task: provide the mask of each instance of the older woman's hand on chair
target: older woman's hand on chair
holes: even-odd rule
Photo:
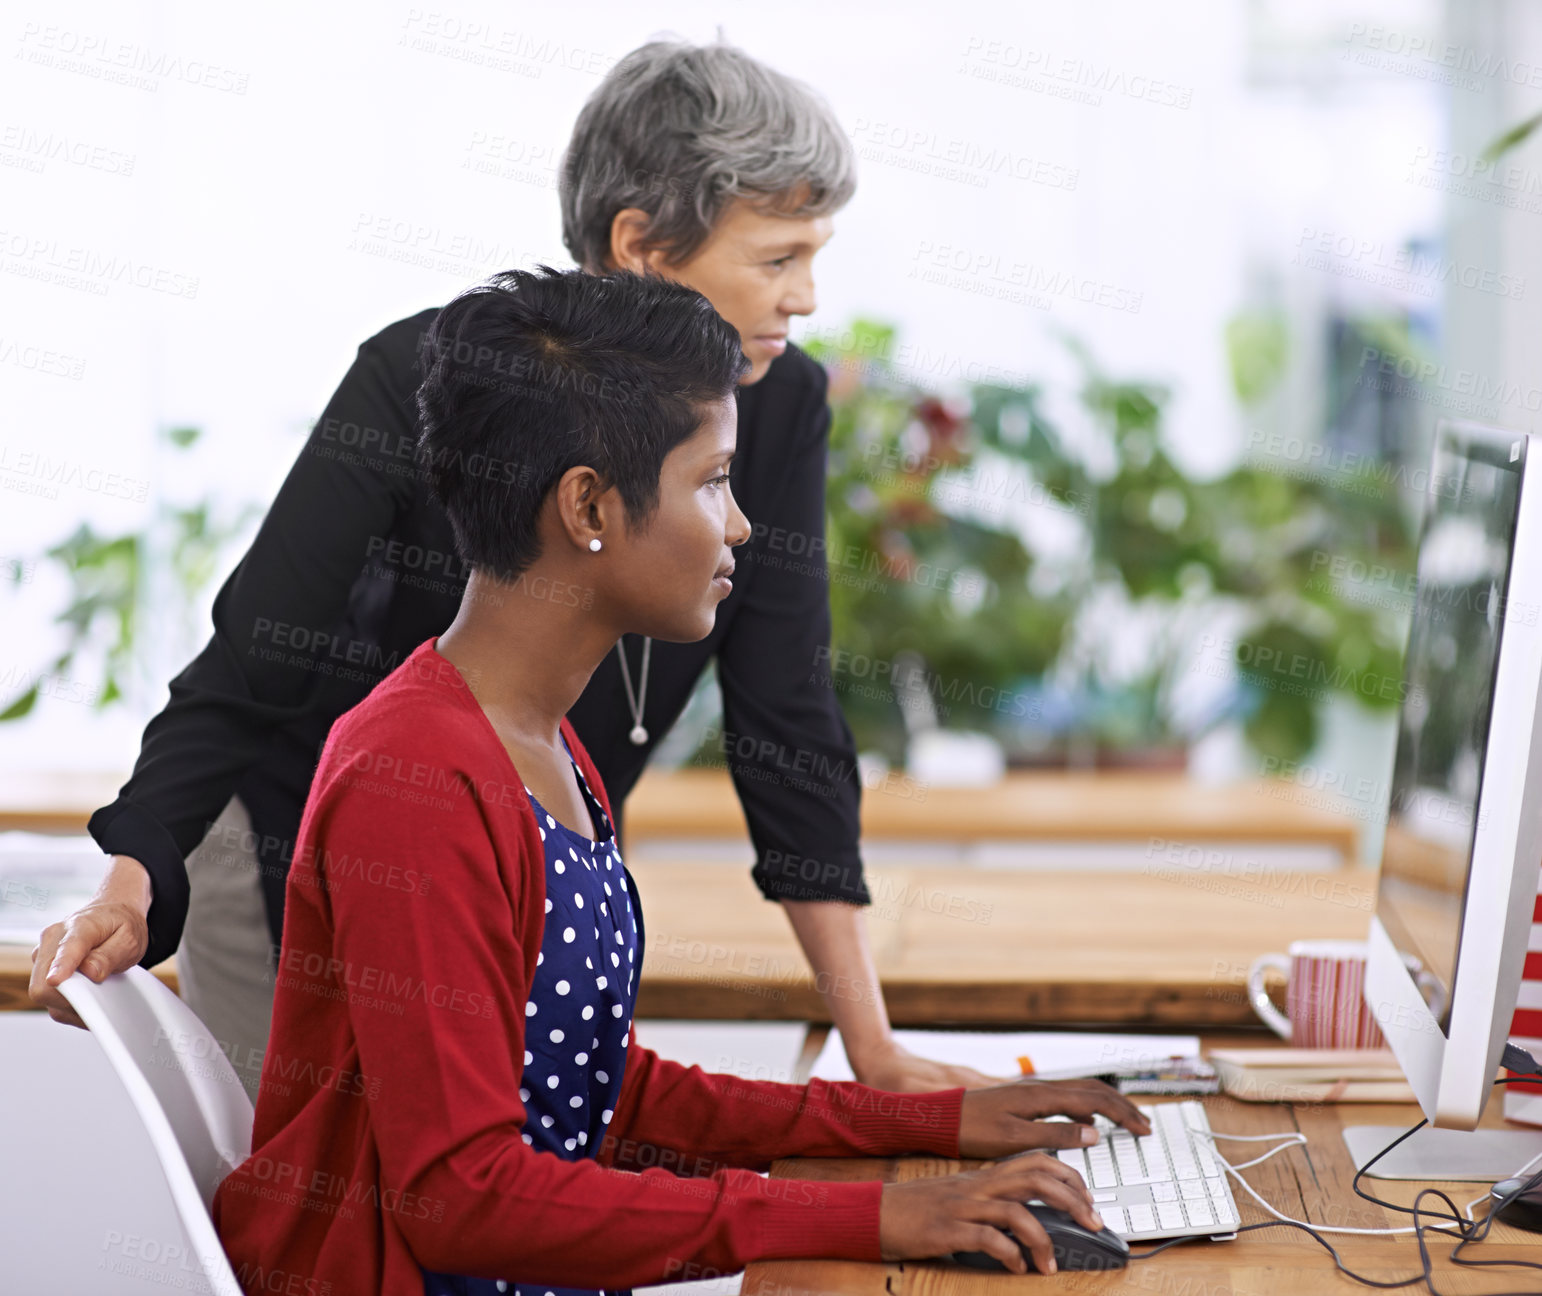
[[[89,902],[62,921],[45,928],[33,953],[28,995],[34,1005],[47,1010],[52,1020],[84,1028],[85,1026],[56,987],[77,970],[97,984],[110,975],[136,965],[144,955],[150,941],[146,917],[153,895],[148,873],[138,861],[126,856],[114,856],[106,876]]]

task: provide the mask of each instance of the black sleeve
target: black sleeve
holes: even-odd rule
[[[371,537],[388,536],[399,510],[411,499],[415,421],[410,402],[411,383],[371,340],[364,344],[294,464],[245,556],[221,589],[213,607],[214,634],[205,649],[171,682],[168,705],[148,723],[132,775],[114,802],[93,814],[87,828],[105,853],[129,855],[146,865],[154,896],[148,917],[150,942],[141,964],[149,968],[176,952],[188,910],[189,884],[185,860],[226,805],[244,773],[259,762],[276,729],[318,705],[319,675],[316,666],[342,622],[352,588],[364,565]]]
[[[757,534],[735,562],[751,561],[752,571],[744,599],[717,653],[724,718],[722,745],[757,855],[752,877],[766,898],[870,902],[860,854],[860,789],[855,742],[830,682],[828,669],[831,622],[824,550],[826,469],[830,416],[823,368],[810,366],[819,375],[793,426],[787,429],[789,477],[769,516],[750,518]],[[777,549],[764,542],[773,536],[800,538]]]

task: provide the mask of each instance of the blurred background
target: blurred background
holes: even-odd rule
[[[362,339],[504,267],[570,263],[560,239],[555,170],[577,110],[615,60],[651,36],[722,37],[824,93],[859,154],[860,187],[817,266],[820,307],[793,335],[831,369],[830,560],[835,680],[867,765],[938,783],[992,777],[1001,767],[1181,769],[1206,782],[1272,774],[1333,797],[1363,781],[1386,788],[1430,438],[1442,416],[1533,429],[1542,406],[1542,142],[1528,133],[1542,100],[1542,11],[1519,0],[1235,0],[1159,8],[1144,3],[887,5],[590,4],[566,10],[454,0],[453,6],[279,3],[241,14],[182,3],[11,5],[0,137],[0,410],[0,771],[127,771],[170,678],[207,639],[208,609]],[[697,761],[715,722],[709,681],[658,759]]]

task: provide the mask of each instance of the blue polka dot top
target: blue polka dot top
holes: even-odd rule
[[[526,1009],[524,1066],[519,1096],[527,1112],[522,1140],[536,1149],[571,1161],[597,1154],[621,1090],[643,947],[629,882],[608,816],[568,751],[596,836],[590,839],[559,822],[530,794],[529,799],[544,845],[546,897],[543,939]],[[424,1271],[424,1296],[580,1296],[580,1290],[519,1282],[516,1276],[495,1280]]]

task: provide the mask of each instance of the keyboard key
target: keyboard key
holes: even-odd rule
[[[1155,1210],[1150,1206],[1146,1205],[1131,1205],[1127,1210],[1130,1233],[1142,1233],[1154,1231],[1157,1227]]]
[[[1104,1140],[1088,1149],[1068,1149],[1058,1155],[1084,1177],[1111,1231],[1139,1236],[1204,1229],[1223,1231],[1237,1227],[1238,1213],[1219,1161],[1208,1140],[1208,1119],[1201,1103],[1181,1102],[1139,1108],[1153,1126],[1151,1135],[1136,1136],[1098,1121]],[[1121,1192],[1112,1191],[1125,1185],[1149,1185],[1151,1202],[1120,1206]]]

